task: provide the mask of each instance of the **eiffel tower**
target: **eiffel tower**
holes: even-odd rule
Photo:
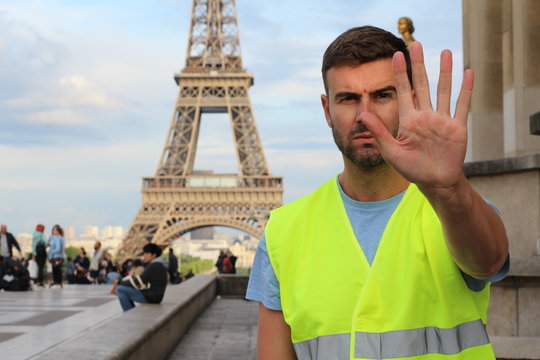
[[[173,77],[180,88],[167,137],[155,175],[143,178],[142,205],[132,223],[118,255],[122,258],[137,255],[148,241],[165,247],[182,234],[197,228],[208,226],[224,226],[241,230],[255,237],[261,236],[270,211],[282,204],[282,177],[271,176],[260,139],[248,93],[248,88],[254,84],[254,78],[242,66],[235,0],[193,0],[190,30],[185,68]],[[206,113],[228,113],[233,131],[239,170],[239,174],[225,174],[199,173],[193,169],[201,120],[201,115]]]

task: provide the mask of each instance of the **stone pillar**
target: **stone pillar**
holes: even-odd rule
[[[531,154],[540,152],[540,136],[530,134],[530,126],[529,117],[540,110],[540,0],[503,0],[503,25],[502,29],[503,81],[504,127],[504,152],[505,157]]]
[[[502,69],[503,65],[502,52],[502,16],[503,0],[463,0],[463,41],[464,67],[472,69],[475,73],[475,87],[469,117],[469,142],[467,159],[486,160],[504,157],[503,122]]]

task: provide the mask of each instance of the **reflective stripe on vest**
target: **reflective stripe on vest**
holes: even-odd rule
[[[461,324],[455,327],[447,329],[432,327],[377,333],[355,332],[355,358],[380,359],[403,358],[421,355],[434,354],[450,355],[459,353],[468,348],[488,344],[489,340],[484,325],[481,320],[477,320]],[[349,359],[350,334],[338,334],[323,336],[294,344],[295,350],[299,360],[306,359]]]

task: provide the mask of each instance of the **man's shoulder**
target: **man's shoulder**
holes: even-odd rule
[[[167,267],[166,268],[165,264],[160,261],[151,261],[145,268],[145,272],[146,270],[151,271],[166,271]]]

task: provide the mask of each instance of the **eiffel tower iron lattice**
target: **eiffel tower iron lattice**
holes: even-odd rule
[[[174,78],[180,88],[171,123],[155,176],[143,178],[142,205],[131,225],[120,249],[119,256],[124,258],[139,253],[144,245],[150,241],[164,247],[180,235],[194,229],[206,226],[225,226],[238,229],[256,237],[261,236],[270,211],[282,204],[282,178],[270,174],[260,139],[248,93],[249,87],[253,85],[253,77],[242,66],[235,0],[193,0],[190,31],[185,66]],[[202,113],[228,113],[233,132],[240,175],[198,173],[193,169]]]

